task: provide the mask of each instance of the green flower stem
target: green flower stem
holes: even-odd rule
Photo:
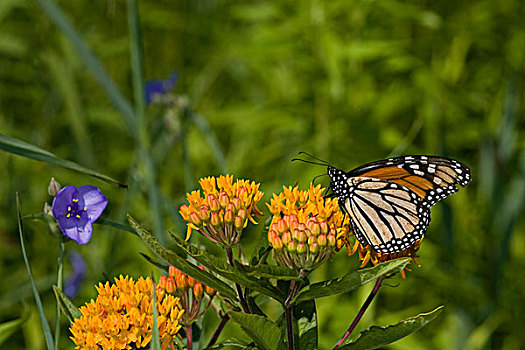
[[[381,286],[382,282],[384,278],[380,276],[376,281],[376,282],[371,292],[361,308],[357,315],[348,329],[343,336],[335,346],[333,349],[334,350],[341,346],[355,328],[370,304],[379,290]]]
[[[227,313],[221,316],[221,321],[218,326],[208,344],[206,348],[209,348],[215,344],[225,325],[228,321],[229,320],[229,316]]]
[[[251,315],[251,311],[245,299],[244,294],[240,285],[236,283],[234,283],[235,285],[238,297],[244,312]],[[228,262],[230,265],[234,266],[233,252],[232,251],[231,247],[227,246],[225,248],[227,256]]]
[[[61,291],[63,287],[63,264],[64,252],[65,248],[64,243],[61,237],[58,239],[59,243],[59,250],[57,270],[57,286]],[[57,350],[59,349],[60,328],[61,312],[59,303],[57,298],[56,305],[55,331],[55,345],[54,349]]]

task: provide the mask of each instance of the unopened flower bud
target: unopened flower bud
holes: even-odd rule
[[[240,231],[241,230],[244,228],[244,222],[243,218],[238,215],[237,215],[234,220],[234,225],[236,229]]]
[[[188,205],[185,204],[181,206],[179,212],[183,218],[184,220],[188,221],[189,219],[190,209]]]
[[[291,241],[292,237],[291,233],[290,231],[286,231],[282,234],[281,238],[284,244],[287,244]]]
[[[295,252],[297,249],[297,245],[294,240],[291,240],[287,245],[287,250],[290,252]]]
[[[304,243],[299,243],[297,246],[297,252],[301,254],[306,253],[307,249],[306,244]]]
[[[197,282],[193,287],[193,292],[195,296],[198,300],[202,299],[204,293],[204,289],[202,284],[199,282]]]
[[[280,237],[276,235],[274,235],[272,240],[271,243],[274,249],[275,249],[279,250],[283,248],[283,243]]]
[[[335,246],[336,242],[336,239],[335,234],[329,234],[327,237],[328,243],[330,247],[331,247]]]
[[[224,191],[221,191],[219,195],[219,203],[223,209],[224,208],[225,208],[230,201],[228,194]]]
[[[237,214],[237,215],[242,218],[243,222],[247,219],[247,212],[245,208],[240,208]]]
[[[233,223],[234,219],[234,215],[232,210],[227,209],[224,214],[224,221],[229,224]]]
[[[207,293],[210,297],[215,295],[217,291],[212,288],[208,286],[205,286],[205,289],[206,295]]]
[[[201,218],[200,218],[198,213],[196,212],[192,212],[190,215],[190,222],[194,224],[196,226],[200,226],[202,223]]]
[[[238,197],[234,197],[231,202],[235,207],[236,211],[238,211],[241,207],[241,202],[239,198]]]
[[[49,215],[53,215],[52,208],[53,207],[46,202],[44,205],[44,209],[43,210],[45,214]]]
[[[317,242],[317,241],[316,237],[312,235],[313,236],[309,236],[307,241],[308,243],[308,245],[310,245],[315,242],[316,244]]]
[[[210,219],[210,212],[207,206],[205,205],[201,205],[200,208],[199,214],[202,221],[206,222],[207,221]]]
[[[61,187],[60,183],[59,183],[52,177],[49,184],[48,189],[48,194],[53,197],[55,197],[58,193],[60,191]]]
[[[166,289],[167,279],[168,281],[168,276],[164,275],[161,275],[158,282],[157,286],[162,289]]]
[[[169,277],[166,282],[166,291],[171,294],[175,292],[176,288],[176,284],[173,277]]]
[[[188,286],[188,277],[184,274],[179,275],[181,276],[177,276],[176,283],[178,291],[179,290],[184,292],[187,290]]]
[[[317,242],[312,242],[314,243],[309,244],[309,248],[311,253],[317,253],[319,250],[319,246]]]
[[[276,224],[277,228],[277,230],[281,233],[287,230],[288,226],[285,220],[283,219],[279,219]]]
[[[210,217],[210,221],[213,226],[219,226],[221,224],[221,220],[218,213],[214,212],[212,212]]]
[[[207,197],[207,202],[209,207],[212,212],[216,212],[220,210],[220,204],[215,195],[211,194],[208,194]]]
[[[187,276],[188,285],[190,288],[194,288],[193,287],[196,283],[197,281],[193,278],[191,276]]]
[[[296,240],[301,243],[303,243],[307,241],[307,237],[305,232],[302,230],[298,229],[294,229],[292,233],[292,237]]]
[[[274,236],[278,236],[277,232],[273,230],[269,230],[268,233],[268,241],[271,243],[273,239]]]
[[[324,234],[322,234],[317,237],[317,243],[321,246],[323,247],[327,245],[327,236]]]
[[[177,269],[172,265],[170,265],[168,269],[168,273],[170,277],[174,277],[176,273]]]
[[[306,223],[307,228],[310,230],[311,234],[316,236],[319,235],[320,231],[320,227],[315,218],[309,218]]]

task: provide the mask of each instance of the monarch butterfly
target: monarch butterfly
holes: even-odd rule
[[[465,186],[471,181],[471,171],[467,166],[455,160],[437,156],[413,155],[376,161],[345,172],[324,162],[318,165],[326,165],[330,179],[331,196],[337,197],[342,210],[350,216],[351,227],[357,240],[364,246],[370,245],[374,251],[384,253],[395,253],[409,248],[424,235],[430,220],[430,208],[440,200],[458,191],[457,185]]]

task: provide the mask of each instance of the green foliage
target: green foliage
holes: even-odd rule
[[[230,312],[230,316],[234,322],[238,323],[246,333],[250,336],[260,349],[269,350],[276,350],[283,349],[284,343],[282,339],[283,335],[280,329],[276,324],[261,316],[257,315],[250,315],[232,311]]]
[[[81,314],[79,310],[73,303],[57,286],[53,286],[53,290],[55,294],[56,298],[61,310],[68,319],[70,323],[73,323],[75,318],[80,318]]]

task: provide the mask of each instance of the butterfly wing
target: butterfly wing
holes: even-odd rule
[[[364,245],[369,245],[376,251],[391,253],[407,249],[423,236],[430,221],[430,207],[420,200],[419,196],[414,191],[396,183],[381,179],[362,177],[353,177],[348,179],[350,192],[344,203],[345,208],[351,218],[352,229],[357,239]]]
[[[430,156],[420,155],[422,156],[406,156],[382,160],[367,164],[357,168],[347,173],[347,177],[367,177],[385,180],[396,183],[411,190],[419,196],[423,202],[430,206],[449,195],[458,191],[456,183],[464,187],[471,181],[471,173],[469,168],[463,164],[455,160],[442,157]]]

